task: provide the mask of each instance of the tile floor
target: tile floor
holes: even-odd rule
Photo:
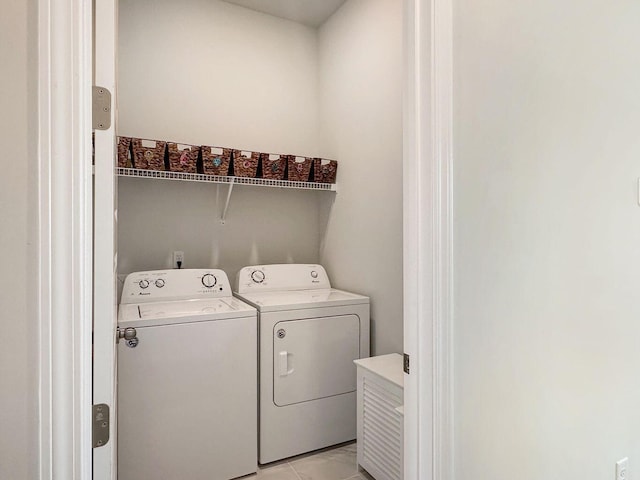
[[[256,474],[240,478],[242,480],[250,480],[254,479],[263,480],[374,480],[371,476],[357,466],[355,442],[295,457],[279,462],[260,467]]]

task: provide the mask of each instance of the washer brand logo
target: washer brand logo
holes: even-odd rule
[[[138,296],[139,295],[141,296],[150,295],[150,292],[139,292]]]

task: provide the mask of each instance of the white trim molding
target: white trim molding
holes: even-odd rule
[[[406,0],[405,31],[406,78],[404,108],[404,277],[405,352],[411,356],[411,373],[405,377],[405,479],[410,480],[453,480],[453,441],[452,330],[453,280],[452,155],[452,0]]]
[[[91,136],[92,17],[91,2],[83,0],[38,0],[38,241],[37,276],[39,329],[39,480],[89,480],[91,476],[91,415],[92,219]]]
[[[434,247],[433,251],[434,299],[433,309],[434,349],[434,477],[438,480],[454,480],[453,397],[453,297],[454,293],[453,276],[454,272],[453,255],[453,4],[452,0],[433,0],[432,39],[432,82],[431,89],[432,107],[433,195]]]

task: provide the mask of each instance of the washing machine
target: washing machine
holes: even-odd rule
[[[331,288],[325,269],[319,265],[286,264],[244,267],[237,275],[235,295],[259,310],[259,463],[263,464],[355,439],[356,435],[356,370],[353,360],[369,356],[369,301],[367,297]]]
[[[185,270],[142,271],[128,275],[124,284],[118,320],[119,336],[117,362],[118,480],[159,480],[227,480],[255,472],[257,468],[257,310],[234,297],[226,275],[222,270]]]

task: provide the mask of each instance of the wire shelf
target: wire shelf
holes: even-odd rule
[[[315,190],[324,191],[336,191],[336,185],[327,183],[304,182],[258,178],[239,177],[229,176],[220,176],[177,172],[148,170],[116,167],[116,172],[118,176],[127,177],[148,178],[194,182],[242,185],[295,189]]]

